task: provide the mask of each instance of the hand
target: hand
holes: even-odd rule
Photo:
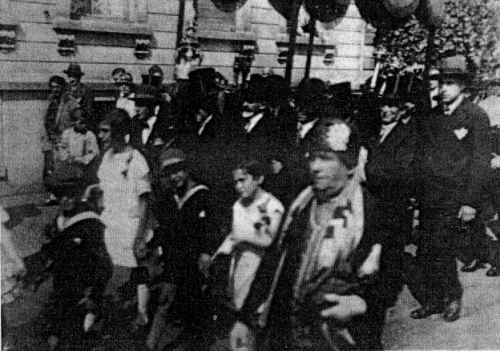
[[[367,305],[364,299],[357,295],[351,295],[343,296],[331,293],[333,294],[326,294],[324,297],[325,301],[333,304],[333,306],[325,309],[321,311],[321,316],[325,318],[332,318],[340,322],[349,322],[353,317],[364,314],[367,309]]]
[[[198,261],[198,267],[201,273],[208,277],[209,269],[209,267],[211,263],[211,257],[209,254],[203,253],[199,256]]]
[[[464,221],[464,222],[468,222],[474,219],[477,211],[473,208],[469,206],[465,205],[461,207],[458,214],[458,218]]]
[[[159,300],[160,305],[169,308],[172,302],[173,302],[176,295],[177,290],[177,286],[171,283],[163,283],[161,287],[161,290]]]
[[[18,261],[17,259],[15,270],[16,269],[15,275],[16,275],[19,277],[23,277],[26,275],[27,271],[24,263],[22,259],[20,257]]]
[[[237,321],[233,327],[230,333],[229,340],[230,338],[230,346],[231,350],[236,351],[244,348],[247,350],[255,350],[253,333],[252,333],[247,325],[239,321]]]
[[[500,155],[495,154],[497,153],[492,153],[493,158],[491,159],[490,163],[490,167],[493,169],[499,169],[500,167]]]
[[[138,259],[142,259],[146,256],[147,252],[146,247],[146,241],[143,239],[136,239],[135,241],[133,250],[135,254]]]

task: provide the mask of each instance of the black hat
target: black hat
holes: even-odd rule
[[[70,63],[67,69],[63,71],[63,72],[69,76],[78,77],[80,77],[84,75],[80,65],[75,63]]]
[[[290,93],[288,85],[283,77],[276,74],[272,74],[264,78],[267,80],[267,100],[271,105],[275,106],[279,104],[285,99],[289,97]]]
[[[151,104],[157,101],[157,94],[158,92],[156,88],[150,85],[139,85],[136,89],[135,94],[128,98],[137,102],[135,103],[139,105],[146,104]]]
[[[53,83],[57,84],[64,87],[66,83],[65,79],[63,77],[56,75],[54,75],[49,78],[49,86]]]
[[[164,75],[163,71],[160,66],[156,65],[154,65],[149,68],[148,72],[151,77],[164,77]]]
[[[267,95],[268,89],[267,82],[266,78],[259,74],[252,74],[248,82],[247,81],[247,86],[244,92],[244,96],[243,101],[254,103],[266,103],[268,99],[268,93]]]
[[[200,88],[205,92],[212,91],[216,86],[216,79],[217,75],[215,69],[211,67],[207,67],[205,68],[200,68],[190,72],[189,73],[188,77],[191,84],[196,85]]]
[[[346,81],[347,82],[342,82],[330,85],[328,88],[328,92],[331,96],[331,100],[336,104],[347,104],[351,103],[352,94],[351,83]]]
[[[111,74],[113,76],[117,74],[118,74],[122,75],[120,74],[126,73],[126,70],[122,67],[118,67],[114,69],[113,70]]]
[[[303,106],[304,107],[308,106],[312,107],[322,103],[326,99],[327,89],[325,82],[318,78],[304,78],[299,84],[295,92],[295,98],[296,102],[299,107]]]

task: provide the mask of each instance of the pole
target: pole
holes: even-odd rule
[[[309,78],[310,74],[311,64],[314,45],[314,39],[316,20],[314,17],[311,17],[309,24],[310,28],[309,39],[307,51],[306,63],[305,70],[304,78]]]
[[[430,28],[428,33],[427,42],[426,54],[425,58],[424,77],[424,84],[427,90],[425,91],[428,91],[430,87],[429,72],[433,53],[435,48],[434,41],[436,32],[435,28]],[[431,106],[430,94],[427,94],[428,98],[427,99],[427,104],[428,102]]]
[[[182,40],[184,33],[183,34],[184,30],[185,10],[186,4],[185,0],[179,0],[179,8],[178,19],[177,28],[176,47],[178,48]]]
[[[289,86],[291,85],[293,64],[294,56],[295,52],[295,48],[297,33],[298,18],[298,14],[302,0],[292,0],[292,3],[290,7],[288,28],[289,32],[289,45],[287,59],[287,63],[285,73],[285,80]]]

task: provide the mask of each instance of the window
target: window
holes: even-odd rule
[[[128,18],[128,13],[129,1],[125,0],[91,0],[91,7],[92,15],[105,17],[109,17]]]
[[[145,58],[145,52],[151,53],[153,32],[148,20],[148,0],[57,0],[56,13],[53,23],[53,29],[59,36],[58,52],[64,56],[76,54],[77,45],[98,45],[128,47],[135,47],[134,54],[139,58]]]
[[[145,13],[147,0],[71,0],[70,7],[70,19],[77,20],[86,17],[113,19],[117,19],[135,21],[138,19],[140,13]]]

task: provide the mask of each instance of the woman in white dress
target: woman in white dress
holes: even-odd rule
[[[104,210],[101,216],[102,220],[106,226],[105,233],[105,243],[113,263],[113,276],[107,290],[115,295],[117,289],[129,279],[131,273],[135,276],[132,280],[137,284],[138,304],[138,322],[143,325],[147,323],[147,304],[149,293],[146,283],[147,279],[138,269],[136,254],[144,250],[146,238],[147,212],[148,200],[151,187],[149,176],[150,171],[146,161],[141,153],[128,144],[127,140],[130,130],[130,119],[127,112],[121,109],[116,109],[106,116],[111,131],[111,147],[104,155],[98,171],[98,175],[100,186],[103,191],[103,198]]]

